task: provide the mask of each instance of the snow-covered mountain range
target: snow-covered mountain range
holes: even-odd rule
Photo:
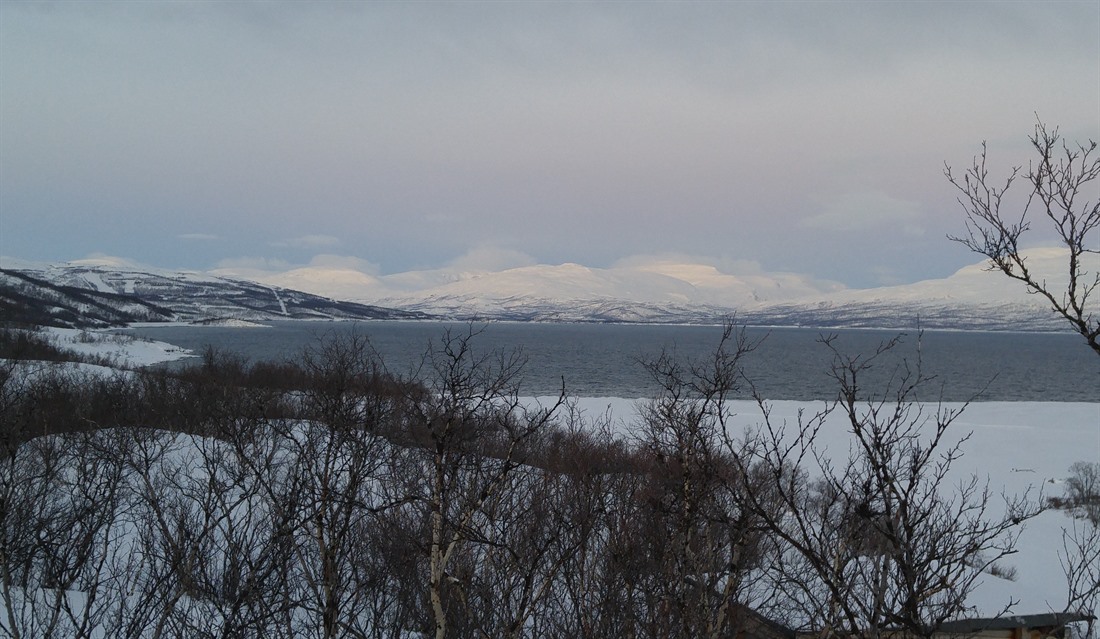
[[[715,323],[731,315],[748,324],[801,326],[911,328],[918,322],[925,327],[1006,330],[1064,330],[1064,323],[1041,297],[1028,294],[1021,283],[987,270],[982,262],[971,264],[945,278],[871,289],[849,289],[838,283],[793,273],[768,273],[748,268],[724,270],[715,265],[672,259],[637,260],[609,268],[591,268],[576,264],[526,266],[496,271],[441,269],[379,276],[350,268],[312,266],[279,272],[224,268],[206,273],[162,271],[111,259],[86,260],[42,266],[2,257],[2,268],[63,286],[76,287],[102,295],[124,295],[161,309],[144,321],[222,317],[245,319],[307,318],[412,318],[432,316],[460,320],[694,323]],[[1066,249],[1038,248],[1028,252],[1028,264],[1054,291],[1065,287]],[[1090,281],[1100,269],[1100,256],[1090,254],[1084,266]]]
[[[225,269],[213,272],[334,297],[428,313],[449,318],[546,321],[596,321],[706,323],[733,314],[746,323],[778,325],[911,327],[919,320],[924,327],[1011,330],[1062,330],[1065,324],[1040,297],[1028,294],[1023,284],[987,270],[984,261],[968,265],[948,277],[899,286],[850,290],[841,284],[794,273],[768,273],[757,271],[726,272],[713,265],[655,258],[603,269],[572,264],[527,266],[492,272],[439,269],[378,276],[347,268],[306,267],[279,273]],[[1029,267],[1056,290],[1066,285],[1067,250],[1059,248],[1035,248],[1028,252]],[[1100,269],[1100,255],[1087,255],[1086,271],[1094,276]]]

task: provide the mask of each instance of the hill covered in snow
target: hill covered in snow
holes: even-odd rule
[[[239,277],[332,297],[432,314],[453,319],[689,323],[710,323],[732,314],[749,324],[839,327],[910,327],[918,320],[928,328],[1016,330],[1064,330],[1064,323],[1039,296],[1029,295],[1022,284],[986,270],[984,261],[967,266],[947,277],[897,286],[851,290],[842,284],[795,273],[769,273],[749,268],[730,272],[713,265],[673,259],[632,260],[609,268],[591,268],[576,264],[536,265],[493,271],[442,269],[379,276],[347,268],[305,267],[282,272],[224,269],[214,272],[224,277]],[[1066,250],[1057,248],[1031,249],[1028,265],[1056,290],[1066,286]],[[1087,255],[1086,272],[1100,272],[1100,255]]]
[[[59,264],[38,264],[4,258],[0,263],[0,307],[6,320],[61,326],[108,326],[139,322],[205,322],[218,319],[257,321],[284,319],[415,319],[424,317],[422,313],[390,309],[356,302],[343,301],[281,287],[193,272],[152,269],[114,260],[83,260]]]

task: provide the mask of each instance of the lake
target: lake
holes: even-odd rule
[[[207,346],[238,352],[252,361],[290,359],[333,332],[354,331],[366,335],[391,371],[405,374],[415,369],[432,342],[438,343],[445,330],[462,335],[472,328],[481,332],[472,340],[476,352],[520,349],[527,360],[521,389],[524,395],[554,394],[561,386],[563,377],[569,394],[584,397],[648,397],[658,390],[640,362],[667,351],[686,361],[712,355],[721,335],[721,327],[653,325],[507,323],[478,324],[400,321],[354,322],[281,321],[264,328],[237,328],[210,326],[173,326],[126,329],[125,333],[165,341],[200,353]],[[923,401],[1071,401],[1100,402],[1100,360],[1079,337],[1073,334],[925,331],[918,346],[925,373],[936,377],[917,397]],[[820,400],[835,397],[837,385],[828,375],[833,355],[819,340],[825,335],[835,335],[837,349],[849,356],[872,354],[880,344],[900,334],[896,331],[857,329],[749,328],[748,336],[761,344],[743,360],[746,375],[765,398],[776,400]],[[861,386],[880,395],[889,377],[905,359],[912,366],[918,357],[917,331],[908,331],[890,357],[878,363]],[[736,397],[749,397],[746,387]]]

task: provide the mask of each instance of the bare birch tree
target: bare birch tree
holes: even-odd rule
[[[1055,312],[1066,320],[1075,332],[1083,336],[1091,349],[1100,356],[1100,317],[1097,313],[1095,293],[1100,285],[1100,272],[1089,271],[1083,260],[1087,255],[1100,253],[1100,201],[1095,182],[1100,175],[1100,157],[1096,156],[1097,142],[1071,144],[1062,139],[1057,128],[1049,128],[1039,120],[1029,141],[1037,156],[1025,171],[1016,166],[1003,181],[990,176],[987,167],[987,150],[984,142],[980,154],[960,176],[945,164],[945,176],[959,192],[958,200],[966,216],[966,235],[948,237],[990,260],[990,268],[1022,282],[1029,292],[1045,298]],[[1045,217],[1069,253],[1065,267],[1068,280],[1065,290],[1057,290],[1030,269],[1021,243],[1036,216]],[[1001,210],[1012,184],[1021,176],[1030,189],[1020,211]]]
[[[548,407],[521,407],[518,390],[524,360],[519,352],[478,354],[473,347],[477,332],[472,329],[458,335],[447,331],[425,356],[424,391],[417,394],[408,405],[408,431],[424,446],[426,475],[418,490],[418,500],[427,509],[428,538],[425,548],[428,561],[428,589],[431,613],[431,634],[438,639],[446,638],[452,621],[461,618],[470,578],[456,570],[467,546],[486,539],[482,527],[486,506],[504,490],[511,475],[526,458],[537,434],[550,424],[564,400],[564,394]]]
[[[749,482],[754,474],[737,475],[733,459],[744,454],[731,432],[728,402],[743,383],[742,360],[758,345],[728,321],[712,357],[696,362],[682,362],[667,352],[644,365],[661,390],[659,396],[641,406],[639,446],[652,465],[648,470],[653,511],[648,526],[658,537],[655,541],[660,606],[657,612],[657,636],[718,638],[737,635],[740,612],[746,603],[759,604],[750,590],[750,573],[759,567],[766,544],[763,524],[751,509],[742,508],[742,492],[763,490]],[[766,503],[762,491],[756,503]]]
[[[950,472],[970,434],[955,434],[951,427],[962,411],[921,403],[920,393],[933,380],[922,371],[920,361],[888,363],[888,356],[897,346],[897,338],[867,356],[843,356],[830,337],[822,341],[834,354],[832,374],[839,387],[838,398],[814,415],[800,414],[792,432],[772,420],[769,407],[760,399],[765,420],[753,455],[772,475],[774,492],[785,506],[778,513],[759,504],[757,493],[746,493],[750,503],[788,551],[774,565],[773,580],[789,600],[791,621],[824,637],[846,636],[878,637],[898,629],[917,637],[931,637],[947,621],[967,612],[966,601],[982,574],[1013,553],[1022,522],[1037,515],[1041,508],[1027,495],[1005,497],[1001,508],[986,482],[974,475],[955,486]],[[852,439],[848,460],[835,461],[819,441],[819,433],[833,415],[845,424]],[[865,372],[876,366],[893,366],[888,387],[879,391],[862,387]]]
[[[1067,596],[1064,612],[1088,616],[1082,637],[1091,639],[1097,636],[1095,613],[1100,607],[1100,462],[1076,462],[1070,466],[1070,476],[1066,482],[1066,495],[1060,500],[1050,499],[1057,507],[1063,508],[1072,519],[1070,526],[1064,526],[1062,532],[1062,547],[1057,554],[1066,578]]]
[[[359,334],[344,335],[329,335],[300,357],[307,381],[301,400],[304,421],[292,423],[283,436],[292,451],[291,483],[298,495],[299,542],[295,547],[295,560],[303,589],[300,599],[321,637],[364,637],[387,620],[371,616],[377,598],[387,596],[378,583],[378,566],[366,556],[377,515],[391,505],[383,485],[390,481],[390,444],[379,434],[395,416],[394,399],[383,392],[387,378],[381,361],[367,339]]]

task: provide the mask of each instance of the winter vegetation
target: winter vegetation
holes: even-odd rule
[[[618,420],[565,397],[523,398],[521,354],[479,351],[476,330],[440,335],[414,376],[391,375],[364,336],[327,337],[290,362],[250,362],[228,353],[206,351],[195,364],[172,371],[124,368],[124,360],[63,353],[56,339],[23,330],[5,331],[0,439],[0,634],[15,637],[707,637],[816,635],[821,637],[943,634],[958,619],[1042,612],[1068,613],[1085,635],[1100,592],[1096,517],[1097,464],[1089,458],[1068,468],[1064,495],[1044,494],[1040,478],[1010,486],[973,471],[973,444],[993,441],[968,427],[971,405],[938,405],[914,345],[889,342],[873,354],[834,353],[835,400],[796,408],[726,401],[733,390],[750,384],[740,367],[756,346],[729,323],[709,359],[690,362],[666,354],[643,363],[663,390]],[[1032,581],[1021,537],[1032,525],[1047,530],[1062,530],[1056,578],[1021,584],[1010,580],[1016,567]],[[1062,431],[1046,430],[1040,438],[1081,438],[1085,455],[1096,406],[1085,405]],[[865,372],[884,366],[895,372],[886,388],[863,388]],[[73,344],[94,344],[96,334],[62,333]],[[30,365],[27,360],[85,359],[80,364]],[[1039,603],[1018,593],[1037,588],[1045,597]]]

